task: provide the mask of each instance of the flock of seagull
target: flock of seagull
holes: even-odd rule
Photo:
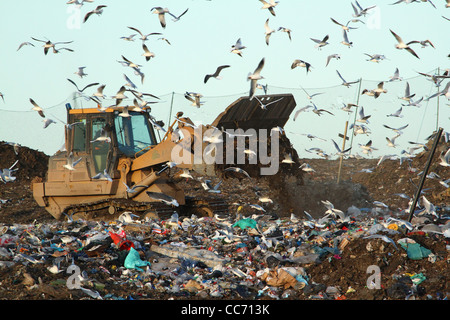
[[[134,97],[133,102],[134,110],[140,110],[158,101],[148,101],[147,96],[159,100],[155,95],[138,91],[137,85],[124,73],[125,82],[113,97],[115,103],[109,106],[103,106],[103,100],[108,98],[103,92],[106,85],[95,82],[87,85],[80,89],[75,81],[71,79],[67,79],[76,89],[78,94],[88,100],[94,101],[100,110],[104,111],[108,108],[119,107],[123,100],[128,99],[125,93],[130,92]],[[350,30],[359,29],[353,26],[358,23],[364,24],[363,18],[376,6],[363,7],[356,1],[350,4],[353,10],[352,17],[346,23],[342,23],[330,16],[331,22],[342,29],[342,44],[350,48],[354,45],[348,36]],[[277,102],[281,99],[267,103],[263,103],[256,94],[258,89],[268,90],[260,81],[265,78],[262,74],[266,60],[264,56],[258,63],[253,72],[249,72],[247,76],[249,83],[249,100],[255,98],[260,104],[262,109],[267,110],[268,106]],[[138,39],[142,42],[142,56],[147,62],[154,58],[155,54],[148,49],[146,42],[153,36],[171,45],[161,32],[154,32],[146,33],[135,27],[128,26],[134,33],[128,36],[119,37],[124,41],[132,42]],[[371,115],[366,115],[363,107],[351,103],[343,104],[342,110],[350,113],[359,108],[357,122],[350,126],[355,135],[362,133],[371,133],[367,126]],[[435,47],[430,40],[414,40],[405,42],[395,31],[389,30],[396,41],[395,48],[399,50],[403,50],[420,60],[414,46],[419,45],[423,48],[428,46]],[[36,43],[42,43],[43,50],[45,55],[52,53],[57,54],[63,51],[74,52],[70,45],[74,41],[56,41],[46,40],[30,37]],[[186,9],[180,14],[174,14],[168,8],[154,7],[149,10],[157,16],[162,29],[166,28],[167,24],[166,17],[170,16],[173,22],[179,21],[190,9]],[[289,41],[292,41],[292,29],[286,27],[270,28],[270,17],[265,20],[264,27],[264,41],[268,47],[270,43],[270,38],[276,31],[286,33]],[[302,88],[311,104],[297,110],[293,118],[294,122],[301,113],[310,110],[319,116],[325,113],[333,115],[330,111],[317,107],[313,101],[313,97],[322,93],[309,94]],[[387,116],[392,117],[401,117],[402,107],[407,106],[419,106],[424,98],[413,100],[415,96],[411,91],[408,83],[406,83],[405,94],[401,99],[407,103],[396,111]],[[129,59],[122,55],[122,60],[117,62],[133,71],[135,75],[140,77],[140,83],[144,83],[145,75],[142,70],[143,65]],[[387,92],[384,81],[380,81],[375,89],[363,89],[360,94],[370,96],[376,99]],[[205,103],[201,100],[203,94],[187,90],[183,96],[195,107],[199,108]],[[418,73],[434,82],[438,88],[444,80],[450,78],[449,69],[442,74],[434,74]],[[215,71],[204,75],[203,83],[206,85],[211,78],[222,79],[221,75],[230,65],[218,65]],[[261,10],[267,10],[271,16],[276,17],[276,8],[281,2],[272,0],[259,0],[262,4]],[[105,5],[99,5],[84,15],[83,23],[88,23],[93,16],[101,16],[109,7]],[[43,109],[30,97],[33,108],[43,119],[45,128],[56,121],[49,119]],[[243,52],[247,47],[242,43],[242,39],[238,38],[236,42],[231,45],[230,53],[243,57]],[[300,68],[305,68],[307,75],[314,67],[308,62],[302,59],[295,59],[291,65],[291,69]],[[395,137],[385,138],[390,147],[396,147],[395,141],[401,134],[403,129],[408,125],[398,128],[383,126],[395,132]],[[330,35],[319,38],[310,38],[317,50],[329,45]],[[450,80],[441,91],[425,99],[428,100],[442,96],[450,100]],[[4,182],[13,180],[12,174],[15,163],[10,169],[4,169],[1,177]],[[80,159],[74,159],[71,152],[65,168],[73,171]],[[368,143],[359,145],[365,154],[370,154],[375,149],[371,139]],[[347,81],[341,73],[335,70],[344,87],[350,87],[361,80]],[[95,0],[70,0],[66,4],[82,7],[87,3],[93,3]],[[440,165],[448,167],[450,154],[448,150],[440,155]],[[351,147],[342,151],[336,141],[332,140],[337,156],[346,156]],[[369,57],[368,61],[377,62],[385,59],[385,55],[364,53]],[[436,6],[429,0],[401,0],[391,4],[396,5],[402,3],[409,4],[413,2],[428,2],[434,7]],[[85,66],[81,66],[73,73],[80,78],[86,77]],[[310,148],[307,152],[313,152],[322,157],[328,158],[327,154],[319,148]],[[333,59],[340,60],[341,54],[331,54],[326,57],[326,67]],[[397,67],[394,74],[387,82],[402,81]],[[217,191],[220,184],[212,186],[204,182],[205,190],[212,192]],[[20,44],[16,51],[22,50],[26,46],[36,46],[33,42],[25,41]],[[105,171],[96,175],[93,179],[111,179]],[[305,163],[299,167],[306,172],[314,172],[313,168]],[[85,90],[94,86],[98,89],[90,95],[86,94]],[[130,107],[124,107],[121,116],[127,117],[131,115],[127,112]],[[226,169],[238,172],[248,176],[241,168]],[[293,163],[288,154],[282,163]],[[163,130],[157,123],[153,118],[151,123],[158,129]],[[450,0],[446,0],[446,7],[450,9]],[[311,140],[319,138],[312,135],[307,135]],[[184,171],[185,178],[190,174]],[[128,190],[132,193],[132,189],[127,186]],[[150,197],[157,197],[153,193]],[[0,94],[3,100],[5,95]],[[71,128],[66,123],[66,128]],[[169,201],[165,198],[161,201]]]

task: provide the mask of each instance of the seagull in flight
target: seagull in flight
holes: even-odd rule
[[[126,188],[126,192],[129,193],[135,193],[137,188],[142,187],[146,188],[148,186],[142,185],[132,185],[134,186],[130,188],[126,183],[122,181],[122,182]]]
[[[396,117],[401,118],[404,116],[400,113],[402,112],[402,107],[401,107],[393,113],[387,115],[387,117]]]
[[[261,3],[263,3],[263,7],[260,9],[268,9],[270,13],[274,16],[276,16],[274,9],[275,6],[278,5],[279,2],[278,1],[270,0],[266,1],[264,0],[260,0]]]
[[[356,17],[365,16],[369,10],[374,8],[377,6],[371,6],[366,8],[362,8],[358,1],[355,1],[357,8],[352,2],[353,11],[354,9],[354,14],[351,15],[356,18]]]
[[[45,116],[43,110],[34,100],[30,98],[29,100],[33,106],[32,110],[37,111],[39,115],[43,118],[45,118]]]
[[[29,45],[34,47],[34,44],[30,42],[22,42],[19,46],[17,50],[16,51],[20,50],[23,46]]]
[[[121,56],[124,61],[120,61],[121,64],[125,66],[127,66],[134,69],[134,68],[138,68],[143,66],[134,63],[126,58],[123,55]]]
[[[77,71],[73,73],[77,75],[81,78],[84,78],[82,77],[89,75],[85,73],[84,70],[87,67],[78,67],[78,71]]]
[[[255,93],[257,81],[264,78],[260,73],[264,66],[265,62],[265,58],[262,58],[257,67],[254,71],[253,73],[249,73],[246,80],[251,82],[249,96],[249,100],[252,100]]]
[[[75,166],[82,160],[81,156],[79,159],[75,160],[74,161],[74,156],[72,152],[68,155],[67,162],[63,167],[71,171],[75,170]]]
[[[405,91],[405,93],[403,97],[399,98],[401,99],[409,102],[415,95],[416,94],[411,94],[410,91],[410,86],[408,81],[406,84]]]
[[[399,128],[393,128],[384,124],[383,126],[386,128],[393,130],[393,131],[399,133],[397,134],[402,134],[402,133],[401,129],[402,130],[409,126],[409,124],[403,126]]]
[[[334,19],[332,18],[330,18],[332,22],[340,26],[341,26],[344,31],[349,31],[351,29],[358,29],[356,28],[347,26],[349,25],[349,23],[353,20],[349,20],[346,24],[347,25],[342,25],[344,24],[340,23]]]
[[[171,14],[170,13],[168,9],[168,8],[157,7],[153,7],[150,11],[153,11],[154,14],[158,14],[158,16],[160,23],[162,27],[162,28],[166,28],[165,14],[167,13]]]
[[[144,44],[143,43],[142,47],[144,51],[145,52],[141,55],[145,57],[146,61],[148,61],[153,57],[155,57],[155,54],[149,50],[147,46]]]
[[[275,31],[275,30],[270,28],[269,25],[269,19],[268,17],[264,25],[265,31],[265,39],[266,45],[269,45],[269,41],[270,37]]]
[[[180,20],[181,17],[185,14],[186,14],[189,9],[188,7],[184,12],[177,16],[176,16],[170,12],[167,12],[173,17],[172,21],[176,22]]]
[[[427,39],[427,40],[420,41],[414,40],[407,43],[407,45],[413,44],[415,43],[419,43],[422,47],[423,48],[427,47],[429,45],[434,48],[435,48],[433,44],[430,40]]]
[[[291,35],[292,30],[288,28],[284,27],[280,27],[279,26],[278,31],[286,32],[288,34],[289,40],[292,40]]]
[[[306,94],[308,99],[311,100],[314,96],[318,95],[323,94],[323,92],[315,93],[311,95],[302,87],[301,88],[305,93]]]
[[[206,83],[211,77],[215,78],[219,80],[223,78],[220,76],[219,75],[222,70],[231,66],[229,65],[222,65],[218,67],[217,67],[216,71],[212,74],[207,74],[204,78],[204,83]]]
[[[396,69],[393,76],[391,76],[389,82],[395,81],[396,80],[400,80],[398,81],[404,80],[400,77],[399,73],[399,69],[397,67]]]
[[[340,71],[336,70],[337,73],[340,78],[343,82],[342,81],[342,85],[347,87],[348,88],[353,84],[358,83],[359,81],[359,80],[351,82],[347,82],[342,76],[339,72]]]
[[[370,115],[366,116],[364,113],[364,107],[361,107],[359,111],[359,118],[355,120],[358,122],[365,123],[367,123],[365,124],[369,123],[368,119],[372,116]]]
[[[382,60],[384,60],[387,58],[383,55],[379,54],[374,54],[372,55],[365,53],[364,54],[370,57],[370,59],[366,61],[369,61],[378,63]]]
[[[344,156],[346,152],[350,151],[352,147],[350,147],[344,150],[341,150],[337,144],[333,139],[331,139],[333,143],[333,144],[337,151],[337,155],[342,156]]]
[[[256,96],[254,96],[258,101],[260,104],[261,109],[266,110],[267,110],[267,106],[268,106],[279,101],[283,99],[283,97],[280,98],[276,100],[272,101],[269,102],[265,104]]]
[[[312,107],[314,106],[308,105],[304,107],[303,107],[296,111],[296,112],[293,119],[295,121],[298,116],[301,112],[305,111],[310,108],[314,108]]]
[[[56,45],[61,44],[69,44],[73,42],[74,41],[61,42],[57,42],[53,43],[49,40],[43,40],[37,39],[33,37],[31,37],[32,39],[36,41],[46,43],[43,45],[44,49],[44,53],[46,56],[50,48],[54,48],[53,49],[54,52],[57,51],[55,48]]]
[[[235,167],[229,167],[223,170],[226,171],[231,171],[239,173],[241,173],[247,177],[250,178],[250,176],[246,171],[241,168]]]
[[[207,191],[211,193],[221,193],[221,190],[220,192],[219,188],[222,183],[222,180],[221,180],[214,186],[211,185],[211,181],[209,180],[205,180],[205,181],[201,183],[204,189]]]
[[[328,66],[329,63],[332,58],[336,58],[334,59],[338,60],[342,57],[338,54],[331,54],[333,55],[329,55],[327,58],[326,66]]]
[[[297,67],[302,67],[306,68],[307,75],[311,68],[311,64],[303,60],[299,59],[295,59],[291,65],[291,69],[293,69]]]
[[[361,94],[365,94],[370,96],[374,96],[375,99],[379,97],[381,93],[387,93],[387,91],[388,90],[384,89],[384,82],[380,82],[377,86],[377,88],[372,90],[364,89]]]
[[[83,93],[83,91],[89,87],[97,85],[99,85],[99,83],[92,83],[87,85],[82,89],[80,90],[76,83],[72,80],[68,78],[67,79],[68,81],[74,85],[79,93]]]
[[[143,42],[143,43],[148,40],[150,39],[148,37],[151,35],[161,35],[161,33],[157,32],[153,32],[148,34],[144,34],[138,29],[134,27],[127,27],[130,29],[137,32],[141,35],[141,38],[140,38]]]
[[[101,172],[90,178],[93,178],[91,179],[102,180],[106,180],[111,182],[113,181],[112,179],[107,172],[106,168],[105,170],[104,168],[103,172]]]
[[[241,38],[239,38],[234,45],[232,45],[231,49],[231,53],[235,53],[240,56],[242,57],[242,51],[240,51],[246,48],[246,47],[242,45]]]
[[[376,148],[372,147],[372,140],[369,140],[366,144],[362,145],[364,144],[359,144],[360,148],[363,149],[363,153],[367,154],[371,154],[373,150],[377,150]]]
[[[176,199],[170,196],[163,193],[146,191],[147,195],[152,199],[162,202],[168,205],[171,205],[177,207],[179,206],[179,204]]]
[[[450,167],[450,147],[446,152],[442,151],[439,156],[440,163],[438,164],[445,167]]]
[[[419,107],[422,105],[420,104],[423,100],[423,97],[421,97],[421,98],[415,101],[411,99],[410,100],[408,103],[409,104],[402,104],[402,106],[412,106]]]
[[[343,41],[341,41],[342,44],[348,46],[349,48],[352,47],[353,43],[354,42],[349,41],[347,33],[347,31],[343,30]]]
[[[326,112],[332,115],[335,115],[329,111],[328,111],[324,109],[318,109],[316,105],[312,102],[311,102],[313,105],[313,112],[319,116],[323,113],[321,112]]]
[[[91,11],[86,14],[83,20],[83,24],[84,23],[88,20],[90,16],[94,14],[101,15],[103,12],[103,8],[108,7],[105,5],[100,5],[95,8],[95,9]]]
[[[358,108],[359,106],[355,104],[351,103],[346,103],[348,104],[343,103],[343,107],[340,109],[346,112],[350,113],[354,112],[352,110],[353,107]]]
[[[200,93],[188,92],[187,91],[184,95],[184,97],[188,100],[192,102],[192,106],[196,106],[196,107],[200,108],[200,106],[204,103],[200,101],[201,97],[203,97]]]
[[[419,57],[413,49],[409,47],[409,45],[404,43],[404,42],[400,36],[393,31],[391,29],[390,31],[392,34],[396,39],[398,43],[394,46],[398,49],[404,49],[406,50],[417,58],[420,59]]]
[[[323,47],[329,44],[327,41],[329,39],[329,35],[327,35],[321,40],[316,39],[312,38],[309,38],[316,43],[315,48],[321,49]]]
[[[133,34],[129,36],[123,36],[119,38],[122,39],[123,39],[123,40],[131,42],[134,41],[134,36],[135,38],[136,34]]]

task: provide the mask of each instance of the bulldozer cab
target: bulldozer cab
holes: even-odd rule
[[[134,158],[140,152],[158,143],[153,127],[149,121],[149,114],[146,112],[136,112],[130,111],[125,114],[119,110],[113,110],[105,112],[100,112],[96,109],[71,109],[69,104],[68,109],[68,126],[66,140],[66,149],[78,157],[85,157],[90,158],[92,174],[96,174],[105,170],[109,173],[117,166],[117,161],[120,156],[125,156],[129,158]]]

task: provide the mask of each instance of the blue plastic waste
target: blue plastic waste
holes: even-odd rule
[[[138,251],[131,247],[128,254],[126,258],[125,257],[124,266],[128,269],[135,269],[139,271],[143,271],[144,270],[139,267],[150,266],[150,262],[141,260],[140,256]]]
[[[234,227],[238,226],[239,227],[243,230],[247,228],[256,228],[256,222],[255,220],[250,218],[245,218],[247,219],[242,219],[236,222],[233,226]]]
[[[425,258],[426,258],[432,253],[430,249],[425,248],[419,244],[417,243],[400,243],[402,247],[406,250],[408,258],[409,258],[413,260],[419,260]]]

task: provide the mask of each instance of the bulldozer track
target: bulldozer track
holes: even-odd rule
[[[171,206],[161,202],[139,202],[127,199],[106,199],[94,202],[74,205],[65,208],[64,212],[67,217],[81,217],[85,219],[105,218],[114,219],[124,212],[129,211],[137,215],[143,216],[149,213],[151,217],[163,219],[169,218],[175,211],[182,216],[187,216],[193,214],[201,216],[213,216],[217,214],[225,215],[229,213],[229,207],[227,203],[221,199],[209,198],[196,198],[186,197],[186,204],[178,207]]]

